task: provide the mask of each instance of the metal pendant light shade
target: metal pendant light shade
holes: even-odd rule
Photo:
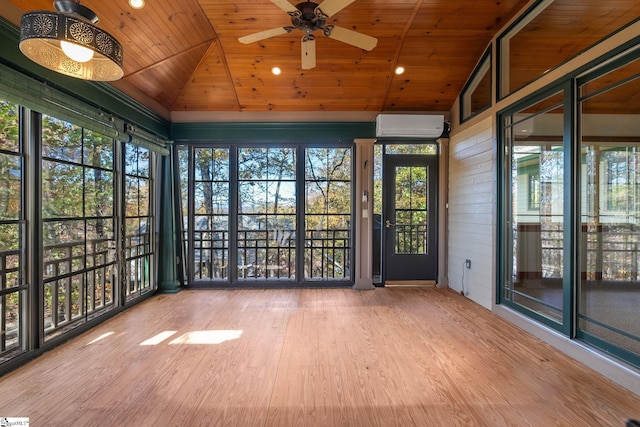
[[[55,1],[54,6],[58,12],[36,11],[26,13],[21,17],[20,28],[20,42],[19,47],[23,54],[36,63],[62,74],[81,79],[99,81],[112,81],[120,79],[123,75],[123,48],[115,38],[95,25],[99,20],[93,11],[73,1]]]

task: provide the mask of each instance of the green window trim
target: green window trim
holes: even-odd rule
[[[605,248],[610,257],[599,263],[593,260],[595,244],[601,237],[592,237],[604,233],[598,224],[585,226],[584,221],[587,197],[584,193],[589,183],[584,181],[586,171],[590,171],[584,148],[590,144],[605,148],[601,153],[611,153],[625,146],[629,152],[634,152],[637,136],[617,136],[615,132],[611,132],[612,141],[585,132],[581,126],[590,112],[582,113],[582,103],[632,82],[640,77],[638,73],[627,75],[607,86],[581,96],[581,88],[592,81],[609,75],[626,64],[640,63],[640,38],[636,37],[595,60],[583,65],[547,86],[499,111],[497,116],[499,141],[498,160],[498,196],[499,200],[497,238],[501,242],[497,264],[496,303],[513,309],[543,325],[556,330],[567,337],[581,340],[635,366],[640,366],[637,329],[622,327],[615,317],[599,316],[598,307],[583,305],[590,287],[605,284],[637,286],[637,278],[624,279],[603,277],[614,270],[610,262],[624,263],[611,258],[613,252],[622,253],[628,249]],[[566,206],[562,225],[564,253],[562,287],[560,291],[564,300],[562,325],[552,321],[544,315],[518,302],[518,290],[508,285],[518,271],[513,271],[511,256],[515,250],[509,248],[515,228],[509,174],[512,153],[504,147],[510,147],[511,128],[518,124],[517,113],[534,105],[552,94],[554,90],[564,90],[565,97],[561,138],[565,153],[564,166],[564,202]],[[595,163],[599,170],[599,182],[594,191],[600,192],[600,212],[610,213],[613,207],[604,195],[611,186],[628,186],[636,182],[628,177],[624,165],[609,167],[604,157]],[[531,180],[536,171],[530,166],[517,171],[522,176],[521,185],[531,187]],[[532,208],[532,201],[528,193],[521,201]],[[552,136],[543,133],[539,137],[547,143]],[[619,233],[614,228],[615,244],[620,241]],[[536,144],[535,134],[524,140]],[[609,270],[603,270],[601,264],[609,262]],[[633,341],[628,346],[619,344],[625,340]],[[530,230],[522,229],[531,232],[537,231],[535,222]],[[608,172],[618,174],[614,177],[608,176]],[[509,295],[514,296],[515,301],[509,301]],[[632,114],[640,114],[636,109]],[[588,269],[595,262],[595,267]]]

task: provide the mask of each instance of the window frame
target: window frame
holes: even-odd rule
[[[498,246],[498,254],[496,262],[496,289],[495,304],[504,305],[532,319],[557,331],[570,339],[579,339],[636,366],[640,366],[640,356],[615,346],[597,337],[579,330],[577,326],[578,310],[576,295],[581,273],[580,244],[581,222],[581,144],[578,143],[580,122],[578,89],[580,85],[625,64],[636,60],[640,61],[640,36],[634,38],[603,55],[593,60],[527,96],[509,105],[497,112],[497,128],[498,142],[497,158],[498,170],[497,194],[498,200],[497,221],[499,225],[496,229],[497,241],[502,243]],[[505,146],[508,139],[504,125],[506,118],[524,108],[541,100],[560,88],[565,91],[565,99],[563,145],[569,158],[565,158],[565,199],[568,204],[565,210],[564,228],[565,238],[565,276],[563,284],[564,311],[563,324],[560,328],[538,314],[514,305],[503,299],[503,286],[509,278],[508,263],[506,259],[509,255],[505,250],[506,241],[509,237],[510,217],[510,206],[508,182],[505,178],[509,155]]]
[[[459,98],[460,112],[460,123],[463,123],[491,108],[493,104],[494,68],[493,62],[492,45],[490,44],[484,52],[462,90]],[[476,89],[487,73],[489,77],[489,102],[475,111],[472,110],[472,99]]]
[[[193,168],[189,166],[186,186],[187,190],[187,217],[188,228],[184,230],[184,221],[176,221],[180,230],[177,234],[184,238],[180,246],[186,248],[185,267],[186,275],[185,282],[188,287],[199,288],[259,287],[342,286],[353,285],[355,274],[352,266],[349,271],[348,277],[340,281],[317,280],[304,277],[304,272],[305,200],[305,153],[307,148],[348,148],[350,152],[350,187],[349,192],[350,202],[349,259],[352,265],[355,256],[354,239],[355,204],[354,200],[355,184],[355,144],[350,142],[320,141],[314,142],[308,141],[294,142],[284,139],[280,141],[256,142],[251,140],[199,142],[176,144],[176,150],[186,150],[188,164],[192,165],[194,161],[194,150],[200,148],[229,148],[230,191],[229,200],[230,217],[229,236],[234,237],[229,243],[229,265],[236,265],[238,260],[238,227],[239,179],[238,162],[239,150],[247,148],[293,148],[296,154],[296,177],[295,186],[296,192],[295,247],[291,250],[295,251],[295,277],[274,278],[242,278],[236,269],[231,269],[224,280],[210,280],[194,281],[194,274],[191,267],[193,263],[193,244],[189,228],[193,228],[194,196],[194,175]],[[182,176],[176,178],[176,182],[181,183],[186,177]],[[184,202],[184,194],[178,194],[176,198]]]

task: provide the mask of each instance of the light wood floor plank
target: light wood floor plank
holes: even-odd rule
[[[348,289],[192,290],[152,298],[102,324],[0,379],[0,416],[29,417],[33,426],[159,425],[180,426],[486,426],[538,425],[551,426],[623,426],[625,418],[640,418],[640,398],[459,295],[436,288],[383,288],[359,292]]]

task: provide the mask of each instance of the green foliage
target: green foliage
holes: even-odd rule
[[[0,99],[0,150],[14,152],[18,152],[19,134],[19,117],[17,105],[8,102]]]
[[[148,149],[128,144],[125,151],[125,170],[126,174],[125,183],[125,214],[126,218],[144,217],[148,216],[150,212],[151,195],[150,162],[150,153]]]
[[[297,147],[265,147],[238,147],[238,206],[239,247],[243,248],[242,263],[255,265],[278,265],[278,277],[293,277],[296,257],[295,244],[297,209],[299,200],[297,175],[298,171]],[[314,253],[305,253],[306,268],[313,277],[345,277],[348,273],[348,259],[350,240],[352,153],[350,148],[305,148],[304,203],[305,209],[306,245],[314,245]],[[182,146],[178,151],[183,209],[183,216],[187,218],[188,170],[193,166],[195,210],[190,215],[195,215],[195,247],[204,247],[194,255],[204,258],[209,257],[214,264],[218,255],[217,248],[224,244],[224,231],[228,229],[228,215],[236,210],[230,205],[229,185],[231,181],[229,148],[193,148],[193,159],[188,148]],[[344,249],[330,255],[329,247]],[[199,264],[195,269],[208,267]]]
[[[0,100],[0,151],[0,176],[0,220],[18,220],[22,209],[21,200],[21,180],[22,176],[21,167],[22,160],[19,154],[19,118],[18,109],[16,105]],[[17,244],[17,237],[16,232],[0,229],[0,242],[2,242],[2,246],[12,248]]]
[[[351,148],[309,148],[305,150],[306,156],[305,179],[305,195],[306,229],[325,230],[348,228],[351,209]]]

